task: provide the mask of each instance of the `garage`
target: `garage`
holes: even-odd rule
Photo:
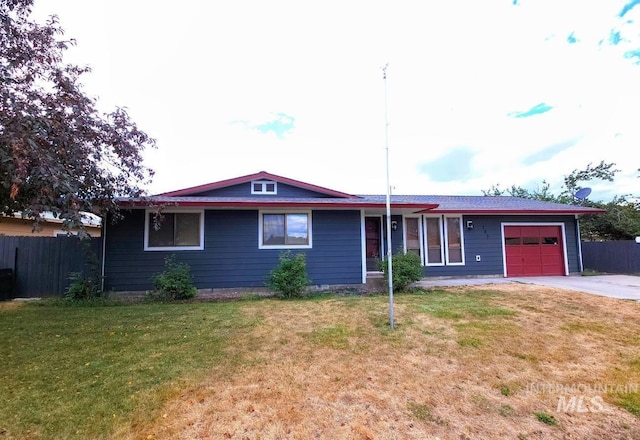
[[[506,269],[506,276],[535,276],[566,275],[562,227],[558,225],[504,225],[504,246]]]

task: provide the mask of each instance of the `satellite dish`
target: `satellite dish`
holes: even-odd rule
[[[575,193],[575,198],[583,200],[584,199],[590,195],[592,190],[591,189],[591,188],[586,187],[588,188],[582,188]]]

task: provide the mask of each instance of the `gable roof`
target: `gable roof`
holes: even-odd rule
[[[122,206],[140,207],[170,205],[180,207],[241,208],[309,208],[346,209],[380,209],[386,207],[386,195],[354,195],[272,174],[261,170],[257,173],[211,183],[168,192],[148,197],[119,199]],[[597,214],[605,210],[577,205],[568,205],[510,196],[463,196],[431,195],[391,195],[391,205],[393,209],[407,209],[414,213],[453,214],[551,214],[562,215]],[[219,189],[251,182],[258,180],[270,180],[315,192],[326,197],[294,197],[272,196],[267,197],[254,195],[240,196],[214,196],[202,194]]]
[[[171,197],[191,196],[212,190],[219,189],[244,183],[249,183],[256,180],[269,180],[287,184],[300,188],[305,189],[329,196],[333,197],[350,198],[357,198],[357,196],[303,182],[269,173],[265,171],[260,172],[244,176],[206,184],[159,194],[158,196]]]

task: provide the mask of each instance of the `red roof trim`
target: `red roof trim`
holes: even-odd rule
[[[443,214],[493,214],[561,214],[565,215],[584,214],[601,214],[607,211],[603,210],[560,210],[530,210],[516,209],[512,210],[504,209],[500,209],[490,210],[486,209],[480,210],[450,210],[444,209],[442,210],[438,209],[434,211],[426,209],[417,213],[426,213],[424,212]]]
[[[188,201],[165,202],[139,201],[124,201],[120,202],[121,206],[143,207],[159,205],[165,204],[169,207],[248,207],[259,208],[266,207],[289,208],[307,207],[311,208],[316,207],[329,207],[337,209],[342,208],[376,208],[385,207],[385,203],[359,203],[347,202],[343,203],[327,202],[271,202],[267,201],[256,203],[257,202],[225,201]],[[392,208],[397,209],[401,209],[405,208],[412,209],[422,209],[419,212],[432,210],[440,205],[434,204],[413,204],[403,203],[401,204],[392,204]]]
[[[261,179],[265,179],[287,184],[312,191],[332,196],[344,198],[357,198],[357,196],[314,185],[262,171],[257,173],[207,184],[187,188],[163,193],[157,195],[170,197],[187,196],[203,192],[226,187]]]

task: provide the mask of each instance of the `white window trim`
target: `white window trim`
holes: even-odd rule
[[[275,181],[259,180],[255,181],[251,181],[251,194],[254,195],[277,195],[277,182]],[[257,184],[261,185],[262,189],[261,191],[255,191],[254,189],[254,185],[255,185]],[[267,191],[266,189],[269,184],[275,185],[274,186],[274,191]]]
[[[403,216],[403,250],[405,254],[408,252],[407,243],[407,219],[418,219],[418,230],[419,238],[418,236],[421,263],[424,267],[426,259],[424,248],[424,242],[423,225],[422,216]]]
[[[451,266],[464,266],[465,264],[464,236],[463,217],[462,215],[445,215],[442,222],[444,230],[444,240],[443,247],[446,247],[446,253],[445,251],[446,259],[446,265]],[[447,218],[456,218],[460,219],[459,226],[460,224],[461,255],[462,262],[450,262],[449,260],[448,231]]]
[[[177,251],[200,250],[204,250],[204,210],[174,209],[168,209],[163,211],[163,214],[188,213],[200,213],[200,244],[197,246],[176,246],[154,247],[149,247],[149,231],[152,226],[149,221],[150,215],[155,210],[146,209],[145,212],[144,246],[144,251]]]
[[[308,249],[312,248],[312,211],[306,210],[260,210],[258,216],[258,249]],[[308,244],[304,245],[263,245],[263,216],[266,214],[278,214],[282,215],[295,214],[306,214],[308,219],[307,230],[308,228]]]
[[[424,235],[425,249],[426,249],[424,258],[425,266],[445,266],[445,256],[444,249],[446,245],[445,237],[444,232],[444,221],[442,216],[429,215],[425,215],[424,228]],[[426,218],[435,218],[439,220],[438,222],[439,234],[441,243],[440,250],[440,261],[442,262],[430,263],[428,261],[428,246],[427,239],[428,241],[427,223]]]

